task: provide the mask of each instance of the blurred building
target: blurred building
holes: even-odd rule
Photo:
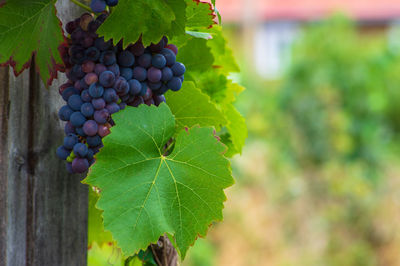
[[[279,78],[288,64],[290,64],[290,48],[298,33],[299,28],[302,24],[321,20],[336,13],[342,13],[357,21],[361,32],[368,32],[385,31],[389,29],[388,35],[395,43],[398,38],[391,38],[396,31],[392,29],[398,28],[400,15],[400,0],[394,0],[275,0],[217,0],[217,8],[223,17],[223,23],[237,25],[243,29],[243,37],[245,49],[254,51],[252,61],[254,62],[256,71],[264,78],[271,79]]]

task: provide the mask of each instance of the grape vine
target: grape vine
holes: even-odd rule
[[[151,262],[160,264],[155,252],[150,250],[160,237],[173,246],[182,259],[198,237],[205,237],[210,224],[221,219],[225,198],[224,189],[234,184],[228,158],[241,152],[247,133],[244,120],[233,104],[243,88],[228,78],[230,73],[239,71],[231,51],[228,47],[219,24],[221,18],[215,7],[215,1],[205,2],[194,0],[161,1],[155,0],[91,0],[89,6],[78,0],[69,0],[88,12],[61,27],[55,6],[56,0],[13,0],[0,7],[0,38],[0,65],[11,65],[17,75],[29,66],[32,55],[43,82],[49,87],[59,71],[64,72],[68,80],[58,90],[65,103],[58,111],[59,118],[65,122],[65,139],[55,153],[65,162],[69,173],[88,173],[82,182],[91,186],[89,213],[89,245],[111,243],[122,251],[125,264],[137,258],[144,263],[149,252]]]

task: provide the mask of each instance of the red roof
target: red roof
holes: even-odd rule
[[[238,22],[247,17],[256,20],[279,20],[283,19],[300,20],[312,20],[328,16],[338,11],[342,12],[351,16],[352,18],[360,20],[385,20],[400,17],[400,0],[217,0],[216,5],[222,16],[223,21],[227,22],[231,21]]]

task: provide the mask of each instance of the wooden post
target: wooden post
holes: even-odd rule
[[[88,187],[80,183],[83,176],[68,174],[62,161],[57,158],[55,152],[57,147],[62,144],[64,132],[64,124],[58,118],[57,114],[58,110],[64,103],[58,93],[58,86],[67,80],[62,73],[49,89],[45,88],[35,71],[33,59],[31,68],[22,73],[19,77],[15,77],[8,68],[0,68],[0,265],[11,266],[23,266],[27,265],[48,266],[63,265],[67,266],[86,265],[87,237]],[[76,17],[83,12],[66,0],[59,0],[57,4],[58,14],[63,23]]]

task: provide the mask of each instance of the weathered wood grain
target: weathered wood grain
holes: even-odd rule
[[[86,186],[80,183],[82,176],[71,175],[66,172],[64,163],[56,158],[55,150],[62,142],[64,133],[63,129],[64,125],[59,120],[57,116],[58,109],[64,104],[58,93],[58,86],[64,82],[66,78],[62,74],[53,84],[50,88],[46,89],[32,67],[17,78],[5,68],[0,69],[0,265],[11,266],[33,265],[44,266],[63,265],[67,266],[76,265],[86,265],[87,237],[87,220],[88,190]],[[63,22],[76,18],[81,11],[67,0],[59,0],[57,4],[58,14]]]

